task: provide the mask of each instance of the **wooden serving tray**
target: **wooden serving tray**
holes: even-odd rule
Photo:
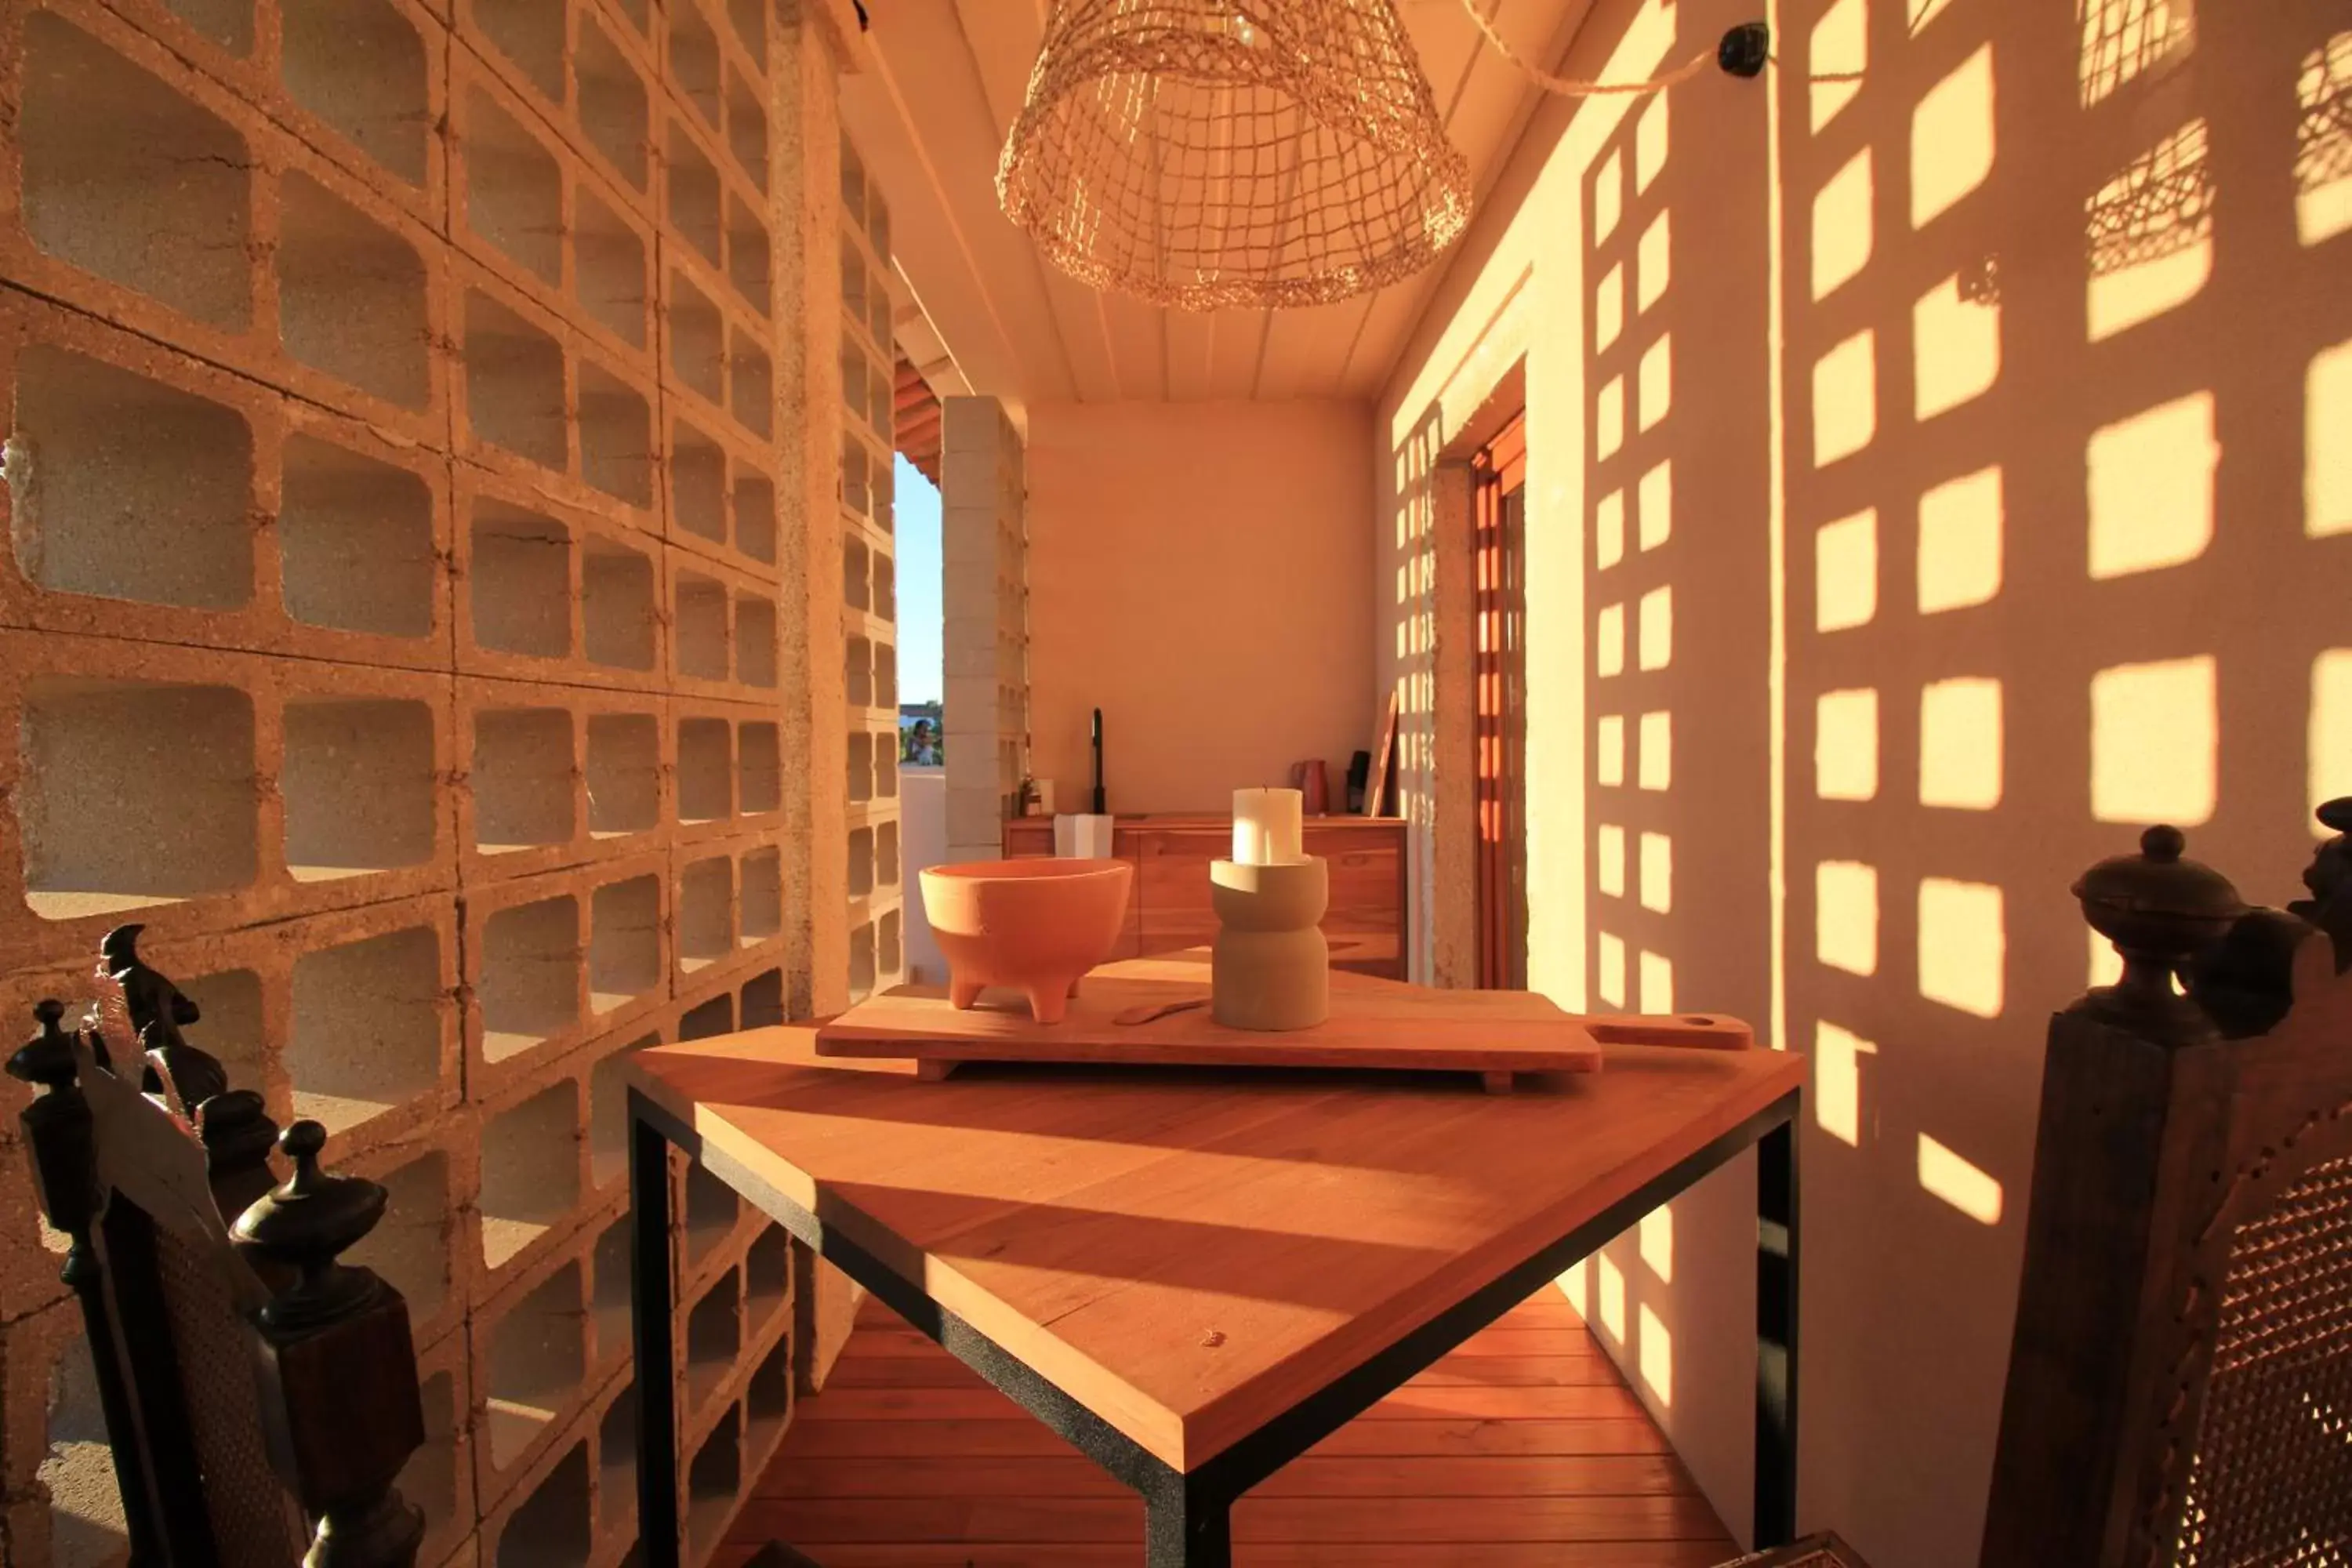
[[[1309,1030],[1264,1034],[1216,1025],[1205,1005],[1128,1023],[1172,1004],[1207,998],[1209,966],[1206,951],[1107,963],[1089,973],[1059,1025],[1038,1025],[1015,993],[991,991],[972,1010],[955,1010],[940,986],[908,985],[870,999],[818,1027],[815,1049],[819,1056],[916,1058],[928,1077],[941,1077],[961,1062],[1367,1068],[1477,1073],[1493,1091],[1508,1089],[1513,1074],[1599,1071],[1602,1043],[1700,1044],[1741,1048],[1752,1042],[1746,1026],[1710,1017],[1594,1019],[1573,1016],[1533,994],[1432,989],[1339,971],[1332,973],[1330,1016]]]

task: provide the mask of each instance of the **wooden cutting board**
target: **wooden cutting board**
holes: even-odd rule
[[[957,1063],[971,1061],[1175,1066],[1374,1068],[1481,1074],[1490,1089],[1506,1089],[1513,1073],[1597,1071],[1601,1062],[1601,1046],[1584,1024],[1540,996],[1518,993],[1433,990],[1339,971],[1332,975],[1330,1016],[1317,1028],[1276,1034],[1220,1026],[1203,1005],[1134,1022],[1118,1021],[1209,995],[1206,954],[1187,954],[1109,963],[1089,973],[1059,1025],[1038,1025],[1016,993],[990,991],[972,1010],[955,1010],[940,986],[910,985],[874,997],[819,1027],[815,1049],[820,1056],[915,1058],[935,1077]]]

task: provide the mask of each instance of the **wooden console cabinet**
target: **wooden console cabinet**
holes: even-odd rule
[[[1329,861],[1330,902],[1322,928],[1332,943],[1334,965],[1387,978],[1403,978],[1405,823],[1402,819],[1328,816],[1306,819],[1304,850]],[[1115,817],[1113,852],[1138,868],[1127,927],[1114,957],[1129,957],[1209,943],[1218,925],[1210,900],[1209,862],[1231,854],[1233,827],[1229,818],[1189,816],[1123,816]],[[1004,825],[1003,847],[1008,859],[1052,855],[1054,824],[1049,816],[1011,819]]]

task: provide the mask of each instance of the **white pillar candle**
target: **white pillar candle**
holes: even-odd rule
[[[1242,865],[1269,865],[1296,863],[1303,858],[1303,795],[1297,789],[1245,789],[1234,791],[1233,861]]]

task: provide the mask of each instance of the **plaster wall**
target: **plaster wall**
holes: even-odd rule
[[[2260,901],[2287,898],[2312,841],[2311,805],[2352,786],[2352,647],[2340,609],[2352,584],[2352,300],[2340,287],[2352,224],[2352,146],[2343,132],[2352,37],[2317,4],[2221,20],[2145,0],[2043,7],[1835,0],[1773,7],[1779,66],[1751,84],[1706,74],[1664,99],[1548,103],[1488,196],[1378,410],[1375,668],[1405,698],[1409,810],[1423,826],[1440,816],[1438,698],[1449,660],[1440,462],[1494,387],[1523,365],[1528,425],[1528,851],[1534,984],[1571,1006],[1729,1010],[1812,1060],[1801,1142],[1805,1211],[1801,1526],[1834,1526],[1874,1561],[1951,1568],[1975,1561],[2013,1315],[2046,1016],[2106,972],[2064,889],[2078,870],[2166,819]],[[1662,1211],[1562,1280],[1735,1531],[1748,1522],[1754,1173],[1743,1161]],[[1735,5],[1601,3],[1559,70],[1629,79],[1676,64],[1748,16]],[[1445,880],[1426,826],[1416,832],[1415,918],[1466,890]]]
[[[1054,780],[1062,809],[1082,808],[1093,778],[1087,731],[1092,709],[1104,710],[1108,802],[1114,812],[1228,811],[1232,789],[1287,783],[1295,761],[1326,759],[1337,799],[1351,752],[1371,748],[1377,715],[1364,650],[1371,636],[1372,556],[1362,521],[1371,507],[1372,426],[1364,405],[1304,401],[1269,404],[1191,403],[1045,404],[1031,405],[1028,456],[1031,727],[1037,774]]]

